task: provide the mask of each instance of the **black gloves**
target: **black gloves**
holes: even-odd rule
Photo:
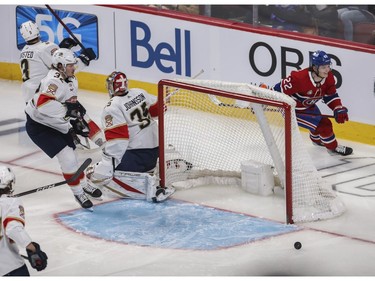
[[[73,47],[78,45],[78,43],[74,40],[72,38],[68,37],[69,38],[65,38],[60,42],[59,47],[61,48],[65,48],[69,49],[73,48]]]
[[[87,67],[92,59],[93,61],[96,57],[96,55],[92,48],[86,48],[88,49],[84,49],[78,57]]]
[[[74,102],[70,102],[66,101],[65,104],[67,111],[66,116],[76,118],[80,116],[81,117],[82,117],[86,114],[86,110],[78,101]]]
[[[26,249],[29,261],[31,266],[38,271],[44,270],[47,266],[47,260],[48,258],[45,252],[42,251],[39,244],[35,242],[31,242],[34,246],[36,250],[37,251],[33,252],[30,250]]]
[[[89,127],[87,123],[84,119],[80,118],[75,118],[77,119],[71,119],[70,122],[75,133],[84,137],[89,137],[89,131],[90,133]]]

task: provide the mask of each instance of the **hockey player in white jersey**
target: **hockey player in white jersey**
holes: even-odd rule
[[[20,60],[19,62],[22,74],[22,93],[26,103],[32,98],[39,89],[41,80],[46,76],[48,72],[52,67],[52,58],[55,51],[60,48],[67,48],[69,49],[77,45],[77,42],[70,38],[63,39],[58,46],[52,42],[45,42],[41,41],[38,25],[32,21],[27,21],[20,26],[20,32],[26,43],[20,54]],[[90,127],[90,132],[88,136],[93,142],[99,146],[103,146],[104,137],[98,125],[93,121],[91,119],[87,113],[83,117]],[[96,56],[92,48],[87,48],[78,56],[75,73],[77,73],[90,64],[90,61],[96,58]]]
[[[32,240],[24,228],[25,224],[25,215],[24,208],[20,199],[11,197],[13,191],[13,186],[15,183],[15,176],[11,169],[5,166],[0,166],[0,276],[30,276],[30,274],[24,260],[19,253],[19,247],[26,249],[29,261],[32,267],[38,271],[46,269],[48,256],[41,250],[40,245]]]
[[[33,97],[37,90],[42,79],[46,76],[52,65],[52,54],[59,48],[70,48],[78,44],[71,38],[65,38],[58,46],[52,42],[41,42],[39,29],[36,23],[32,21],[27,21],[20,26],[20,32],[26,43],[20,54],[20,58],[19,62],[22,74],[22,93],[26,103]],[[91,48],[87,48],[85,52],[80,55],[77,61],[77,72],[85,67],[89,65],[90,61],[97,57]]]
[[[107,77],[106,86],[111,99],[105,107],[102,114],[102,124],[104,129],[106,140],[106,144],[103,150],[101,161],[92,166],[87,170],[87,174],[89,185],[96,185],[123,198],[144,199],[148,201],[159,202],[163,201],[175,192],[173,188],[163,188],[158,186],[159,180],[156,176],[151,173],[156,166],[158,158],[158,127],[157,122],[152,118],[157,116],[157,98],[143,90],[136,88],[128,89],[128,83],[127,76],[121,72],[114,71]]]
[[[77,156],[75,151],[76,145],[79,141],[77,134],[86,137],[88,136],[90,129],[88,125],[83,118],[85,111],[77,99],[77,91],[78,83],[76,77],[74,76],[77,60],[73,52],[68,49],[57,49],[53,55],[52,62],[53,68],[48,73],[46,77],[42,79],[40,89],[28,103],[25,109],[27,121],[26,122],[26,131],[33,142],[38,146],[51,158],[56,156],[59,162],[63,175],[66,180],[70,179],[76,172],[79,166]],[[91,208],[93,205],[85,193],[95,198],[100,198],[102,193],[99,189],[88,186],[83,172],[78,179],[69,183],[69,185],[78,203],[84,208]]]

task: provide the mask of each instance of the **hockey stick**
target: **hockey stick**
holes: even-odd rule
[[[216,96],[212,95],[208,95],[210,99],[215,105],[223,107],[228,107],[244,109],[251,109],[251,107],[250,105],[246,106],[238,104],[227,104],[220,101]],[[332,115],[318,114],[310,113],[306,113],[296,112],[296,114],[310,116],[319,116],[329,118],[336,118]],[[267,112],[267,109],[266,110]]]
[[[177,93],[180,89],[176,89],[176,90],[168,94],[164,99],[164,101],[168,102],[171,97]],[[201,69],[199,73],[198,73],[190,79],[192,79],[193,80],[200,76],[200,75],[204,73],[204,69]]]
[[[73,33],[61,19],[57,14],[50,6],[46,4],[45,6],[47,7],[47,8],[54,16],[65,29],[76,42],[85,52],[86,48],[84,46]]]
[[[309,113],[302,113],[298,112],[298,114],[296,111],[296,114],[310,116],[319,116],[329,118],[336,118],[332,115],[319,114]]]
[[[87,158],[83,163],[78,169],[72,177],[67,180],[47,185],[30,190],[24,192],[18,193],[20,194],[13,195],[13,197],[18,197],[34,193],[51,188],[69,183],[78,179],[78,178],[85,169],[91,164],[92,160],[91,158]]]

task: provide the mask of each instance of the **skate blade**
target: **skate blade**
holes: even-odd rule
[[[90,212],[94,212],[94,211],[93,207],[89,207],[91,208],[82,208],[85,210]]]

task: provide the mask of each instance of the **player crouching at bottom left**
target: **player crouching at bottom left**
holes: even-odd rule
[[[13,186],[15,183],[15,176],[11,169],[4,166],[0,166],[0,251],[0,276],[30,276],[28,269],[23,258],[19,253],[18,247],[25,248],[27,253],[29,262],[32,267],[38,271],[44,270],[47,266],[47,257],[46,253],[42,251],[39,244],[32,241],[25,229],[25,215],[24,208],[20,199],[11,197],[14,190]]]
[[[157,117],[157,98],[144,90],[136,88],[128,89],[128,80],[126,74],[115,71],[106,78],[106,85],[110,98],[102,113],[102,125],[104,129],[106,141],[102,154],[102,160],[87,169],[88,184],[102,188],[123,198],[142,199],[155,202],[161,202],[165,200],[175,192],[174,188],[163,188],[158,185],[159,179],[150,173],[156,166],[159,154],[158,139],[158,124],[152,117]]]

